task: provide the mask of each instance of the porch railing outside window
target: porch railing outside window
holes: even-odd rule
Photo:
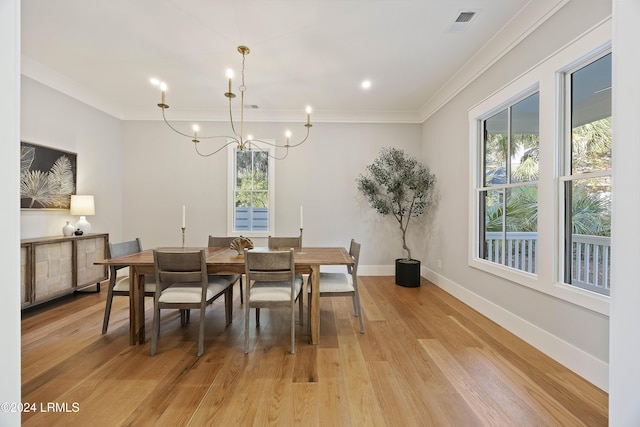
[[[572,234],[573,255],[571,277],[571,284],[589,290],[603,294],[609,295],[610,287],[610,269],[611,241],[610,237],[584,235],[580,234]],[[537,273],[537,232],[507,232],[504,241],[502,232],[486,232],[487,260],[505,265],[509,267],[535,274]]]

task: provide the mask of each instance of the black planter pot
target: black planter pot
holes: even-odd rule
[[[400,286],[407,287],[420,287],[420,277],[421,263],[419,260],[411,259],[401,259],[395,259],[395,283]]]

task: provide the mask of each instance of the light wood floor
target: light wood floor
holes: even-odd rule
[[[360,335],[349,298],[322,298],[321,303],[321,345],[309,345],[305,327],[297,326],[297,354],[290,355],[286,312],[261,310],[261,329],[251,328],[251,353],[243,355],[243,312],[236,286],[233,323],[225,328],[222,297],[207,309],[205,351],[201,358],[196,357],[198,310],[192,312],[190,325],[180,327],[178,312],[165,311],[157,356],[149,357],[150,343],[140,346],[128,346],[128,301],[126,297],[116,297],[108,334],[100,335],[106,292],[77,295],[52,306],[24,313],[22,323],[22,402],[36,404],[38,413],[23,413],[23,426],[206,426],[292,425],[313,426],[606,426],[608,421],[607,394],[585,381],[427,281],[419,289],[394,286],[392,277],[364,277],[360,279],[366,334]],[[151,301],[147,300],[147,338],[152,318]]]

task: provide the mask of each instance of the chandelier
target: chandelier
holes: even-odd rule
[[[238,46],[237,50],[242,56],[241,84],[238,89],[240,93],[240,122],[234,121],[232,106],[232,100],[237,96],[232,91],[233,70],[227,69],[228,91],[223,94],[229,101],[229,116],[231,128],[233,135],[203,136],[198,134],[200,129],[197,124],[193,124],[193,134],[188,134],[179,130],[167,120],[166,111],[169,107],[166,101],[167,84],[155,78],[151,78],[151,84],[160,88],[161,92],[161,102],[156,105],[161,108],[163,121],[175,132],[192,140],[197,154],[203,157],[208,157],[221,151],[226,147],[234,143],[239,150],[255,148],[266,152],[272,157],[279,159],[287,158],[289,148],[293,148],[301,145],[308,139],[312,125],[310,121],[311,107],[306,107],[307,119],[305,124],[306,134],[304,138],[296,143],[290,143],[291,132],[287,130],[285,134],[285,145],[280,145],[270,141],[255,139],[250,135],[244,136],[244,97],[247,88],[245,84],[245,59],[251,50],[245,46]],[[199,148],[200,139],[220,139],[226,139],[225,143],[213,151],[206,153],[201,152]],[[274,155],[263,149],[264,146],[274,147]]]

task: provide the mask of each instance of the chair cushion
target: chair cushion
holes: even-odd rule
[[[158,301],[168,303],[199,303],[201,300],[202,289],[198,284],[190,283],[175,283],[162,291]],[[230,283],[224,279],[216,277],[210,277],[206,292],[206,300],[210,300],[230,286]]]
[[[250,302],[265,301],[271,302],[286,301],[290,301],[291,297],[291,289],[290,282],[286,281],[280,282],[266,282],[256,281],[251,288],[250,293]],[[302,275],[296,275],[294,283],[294,294],[296,298],[302,289],[303,281]]]
[[[130,282],[129,276],[123,276],[125,277],[118,278],[116,284],[112,290],[116,291],[128,292],[130,287],[129,280]],[[151,275],[145,275],[145,293],[154,293],[156,288],[155,283],[155,277]]]
[[[353,279],[351,275],[344,273],[320,272],[319,283],[320,281],[320,292],[354,292]]]

